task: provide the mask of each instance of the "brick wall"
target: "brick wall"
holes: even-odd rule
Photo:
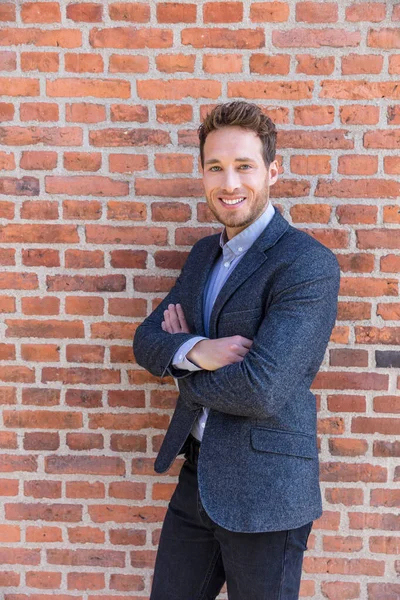
[[[399,289],[400,253],[400,157],[400,2],[383,2],[250,2],[27,2],[0,2],[0,262],[1,266],[0,421],[0,586],[4,600],[114,600],[148,598],[159,529],[180,465],[161,478],[151,468],[176,397],[173,381],[158,381],[136,366],[130,346],[135,327],[171,286],[193,242],[218,228],[205,208],[198,165],[196,126],[212,104],[232,98],[248,98],[262,105],[278,125],[281,179],[273,189],[273,201],[292,224],[309,232],[337,254],[343,272],[338,319],[323,366],[313,385],[318,400],[324,516],[315,524],[304,566],[302,598],[392,600],[400,598],[399,440],[400,426],[400,312]]]

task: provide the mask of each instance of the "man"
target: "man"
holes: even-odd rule
[[[156,376],[173,375],[178,381],[180,398],[154,467],[159,474],[166,471],[179,453],[185,453],[185,461],[163,525],[156,562],[151,600],[214,600],[226,580],[229,600],[297,600],[304,552],[313,521],[321,515],[316,434],[316,405],[310,386],[320,366],[336,317],[339,269],[333,253],[304,232],[293,228],[269,202],[269,187],[276,182],[279,168],[275,159],[276,130],[271,120],[254,104],[238,101],[217,106],[199,128],[201,162],[206,200],[213,214],[225,227],[223,233],[204,238],[195,244],[177,281],[168,296],[137,330],[133,349],[138,363]]]

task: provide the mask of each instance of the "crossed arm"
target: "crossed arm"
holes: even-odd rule
[[[209,371],[213,371],[230,364],[241,362],[249,351],[252,345],[252,340],[246,338],[238,335],[216,339],[204,339],[196,343],[187,355],[188,359],[201,368]],[[183,310],[180,304],[169,304],[167,309],[164,312],[164,319],[161,324],[161,328],[166,332],[171,334],[182,333],[190,333]]]

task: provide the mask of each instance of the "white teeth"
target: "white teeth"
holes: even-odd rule
[[[223,203],[227,204],[232,205],[242,202],[245,198],[246,197],[240,197],[242,198],[230,199],[231,200],[220,198]]]

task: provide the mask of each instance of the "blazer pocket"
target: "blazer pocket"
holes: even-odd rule
[[[293,432],[288,432],[281,430],[276,430],[264,428],[253,428],[251,431],[251,443],[254,450],[270,453],[290,455],[310,459],[318,459],[318,454],[317,445],[315,436]]]

